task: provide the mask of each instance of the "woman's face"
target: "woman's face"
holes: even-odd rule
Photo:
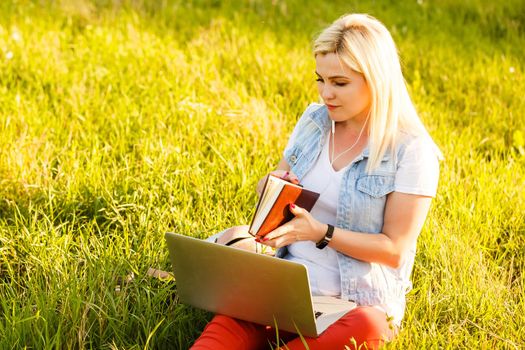
[[[370,90],[362,74],[355,72],[338,59],[337,55],[333,53],[322,55],[316,55],[316,70],[319,93],[327,107],[331,119],[337,122],[354,121],[361,123],[365,121],[369,111],[371,102],[371,95]]]

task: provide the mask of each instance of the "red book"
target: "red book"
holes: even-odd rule
[[[310,211],[319,197],[318,193],[305,189],[301,185],[294,184],[273,175],[269,175],[267,179],[257,205],[249,230],[250,234],[261,237],[272,231],[276,228],[291,220],[294,216],[289,209],[289,204],[293,203],[300,207]]]

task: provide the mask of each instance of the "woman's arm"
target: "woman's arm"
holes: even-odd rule
[[[386,204],[384,221],[382,233],[378,234],[370,234],[347,231],[339,229],[335,229],[332,241],[328,244],[333,248],[345,254],[360,260],[371,262],[376,262],[396,268],[403,262],[403,256],[416,240],[423,226],[429,210],[432,198],[423,196],[394,192],[388,196]],[[324,231],[320,236],[319,241],[324,235]]]
[[[404,254],[415,241],[422,228],[431,204],[431,197],[394,192],[387,196],[383,228],[382,233],[376,234],[357,232],[335,228],[332,240],[330,241],[329,246],[342,253],[360,260],[379,263],[396,268],[402,263]],[[316,220],[304,209],[295,206],[290,208],[295,217],[292,221],[276,229],[264,237],[263,243],[275,248],[284,246],[300,240],[310,240],[316,243],[323,238],[328,226]]]

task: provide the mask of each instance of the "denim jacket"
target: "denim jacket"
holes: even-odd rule
[[[343,229],[372,234],[377,234],[382,231],[386,199],[387,195],[394,191],[394,183],[397,164],[387,151],[378,167],[370,173],[365,172],[369,154],[368,146],[346,169],[342,180],[337,209],[336,226]],[[411,288],[410,276],[414,261],[415,247],[415,242],[400,267],[396,269],[376,263],[364,262],[341,253],[337,253],[341,279],[341,298],[349,300],[353,300],[359,305],[379,305],[394,302],[404,304],[405,295]],[[314,164],[321,152],[325,137],[331,126],[326,107],[318,105],[311,105],[305,112],[299,121],[294,131],[296,140],[284,151],[284,156],[292,170],[297,176],[301,180]],[[285,257],[288,248],[284,247],[275,252],[277,257]],[[396,152],[399,158],[405,147],[402,143],[397,147]]]

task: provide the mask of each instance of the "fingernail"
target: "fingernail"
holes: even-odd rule
[[[285,173],[282,177],[282,179],[286,178],[289,174],[288,170],[286,173],[285,171]]]
[[[265,237],[261,240],[264,242],[268,241],[270,239],[267,237]]]
[[[293,209],[295,209],[295,207],[296,207],[294,203],[290,203],[290,207]]]

